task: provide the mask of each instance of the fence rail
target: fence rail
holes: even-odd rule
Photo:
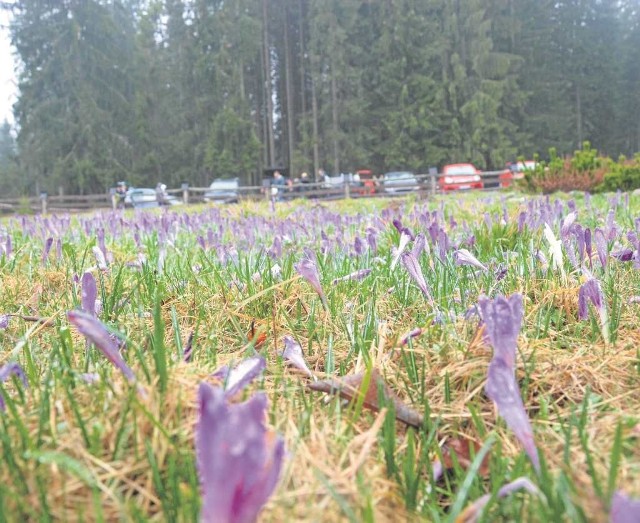
[[[406,196],[410,194],[418,194],[424,198],[441,192],[438,181],[442,174],[419,174],[408,183],[385,184],[374,180],[353,181],[346,177],[334,178],[322,183],[301,183],[297,185],[278,187],[276,192],[272,193],[272,186],[242,186],[235,190],[236,196],[228,196],[224,198],[211,197],[211,187],[191,187],[185,184],[178,188],[165,190],[166,194],[171,196],[169,203],[176,204],[191,204],[207,202],[239,201],[269,199],[273,198],[279,201],[292,200],[298,198],[306,198],[326,200]],[[22,213],[77,212],[118,207],[118,198],[112,193],[92,195],[49,195],[42,193],[39,197],[19,198],[0,198],[0,213]],[[504,171],[491,171],[480,173],[485,188],[473,190],[490,190],[501,189],[505,185],[500,178]],[[144,200],[144,207],[158,206],[153,200]]]

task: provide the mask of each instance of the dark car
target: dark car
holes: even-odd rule
[[[239,197],[239,178],[216,178],[211,184],[208,190],[204,194],[204,199],[206,202],[227,203],[234,203],[238,201]]]
[[[384,174],[382,182],[382,187],[384,192],[390,194],[408,193],[419,189],[419,184],[417,178],[412,172],[404,171],[394,171]]]

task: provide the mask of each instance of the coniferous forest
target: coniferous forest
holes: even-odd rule
[[[31,194],[40,190],[91,193],[103,192],[121,178],[133,185],[208,185],[215,176],[240,176],[243,184],[257,183],[265,166],[286,166],[294,173],[324,169],[331,174],[368,167],[377,172],[400,168],[421,172],[448,162],[469,161],[484,169],[502,168],[507,161],[556,148],[560,154],[570,153],[586,140],[608,156],[631,155],[640,149],[640,2],[636,0],[17,0],[1,4],[12,11],[11,36],[16,53],[19,94],[14,110],[16,125],[0,127],[0,175],[7,195]]]

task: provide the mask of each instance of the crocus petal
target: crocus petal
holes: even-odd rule
[[[611,504],[610,519],[610,523],[638,523],[640,520],[640,499],[633,499],[629,497],[624,493],[620,491],[616,491],[613,496]]]
[[[231,369],[226,365],[215,372],[212,376],[226,382],[225,395],[228,398],[232,397],[242,390],[252,381],[263,372],[266,367],[266,360],[261,356],[256,356],[246,359],[237,365],[235,368]]]
[[[470,265],[485,271],[487,270],[487,267],[478,260],[466,249],[462,248],[455,251],[453,255],[456,265]]]
[[[267,407],[267,400],[265,394],[257,394],[246,402],[238,404],[227,404],[225,391],[201,382],[198,394],[200,413],[195,432],[196,459],[203,499],[201,517],[201,522],[226,523],[255,523],[260,511],[276,487],[283,461],[284,451],[284,440],[267,429],[264,424]]]
[[[93,246],[92,251],[96,259],[96,261],[98,269],[103,270],[107,270],[108,268],[106,259],[103,252],[98,246]]]
[[[535,444],[532,429],[526,413],[516,380],[513,367],[509,365],[499,357],[494,357],[489,365],[487,382],[485,388],[486,394],[496,405],[499,412],[522,445],[533,464],[536,470],[540,470],[539,458]]]
[[[422,232],[416,235],[412,249],[413,254],[418,260],[426,247],[426,237]]]
[[[310,377],[314,377],[306,364],[300,344],[295,341],[291,336],[286,335],[283,339],[285,346],[285,348],[281,354],[282,357]]]
[[[0,316],[0,329],[4,330],[4,329],[8,328],[10,319],[10,315],[8,314],[3,314],[1,315]]]
[[[370,269],[362,269],[357,271],[356,271],[344,276],[336,278],[332,281],[333,286],[334,284],[345,281],[350,281],[354,280],[358,281],[363,279],[373,271]]]
[[[45,242],[42,255],[42,263],[43,265],[46,261],[49,255],[53,242],[53,238],[49,237]]]
[[[431,294],[419,263],[416,257],[410,252],[402,254],[402,262],[411,277],[418,286],[426,298],[431,302],[433,301]]]
[[[406,248],[408,244],[411,240],[411,236],[403,232],[401,234],[399,244],[397,248],[393,247],[394,257],[391,264],[390,269],[393,270],[397,264],[401,256]]]
[[[414,236],[411,230],[401,224],[403,223],[398,219],[394,219],[392,222],[397,231],[402,234],[406,234],[412,241],[414,238]]]
[[[315,262],[308,258],[305,258],[294,266],[295,270],[310,284],[320,297],[324,307],[328,310],[328,306],[326,298],[321,286],[319,272]]]
[[[0,367],[0,382],[6,381],[10,376],[14,375],[18,377],[22,382],[25,387],[28,387],[28,382],[25,374],[22,368],[18,363],[14,362],[10,362]],[[0,411],[5,411],[5,402],[1,393],[0,396]]]
[[[561,238],[565,239],[568,237],[572,227],[576,220],[577,216],[576,212],[572,212],[567,215],[563,221],[561,228]]]
[[[493,357],[489,365],[485,390],[486,394],[496,405],[500,414],[521,443],[536,469],[539,470],[539,459],[533,437],[533,432],[525,410],[515,376],[515,363],[517,338],[519,334],[523,316],[522,295],[515,294],[507,299],[501,296],[491,300],[484,297],[480,299],[478,304],[486,327],[486,333],[493,348]]]
[[[399,338],[398,343],[400,345],[404,345],[408,344],[409,340],[410,340],[421,335],[423,331],[421,328],[414,328],[403,335]]]
[[[497,497],[502,498],[507,496],[516,491],[524,489],[531,494],[539,496],[540,493],[536,486],[526,477],[521,477],[503,486],[498,490]],[[473,504],[466,508],[460,516],[456,520],[456,522],[465,523],[472,523],[478,520],[482,510],[487,504],[491,498],[491,495],[487,494],[476,500]]]
[[[554,271],[555,270],[559,270],[563,276],[565,276],[563,262],[562,243],[559,239],[558,241],[548,223],[545,223],[544,235],[550,247],[550,252]]]
[[[96,312],[97,287],[95,278],[91,272],[88,271],[83,274],[81,282],[81,305],[83,310],[88,313],[95,316]]]
[[[478,303],[479,310],[486,327],[486,333],[494,350],[494,355],[498,355],[511,367],[515,366],[517,339],[521,328],[523,316],[523,310],[522,295],[514,294],[508,298],[499,296],[492,300],[482,296]]]
[[[598,314],[603,336],[607,344],[610,340],[608,312],[606,304],[606,300],[599,281],[591,276],[580,288],[578,298],[578,315],[580,320],[584,320],[588,318],[588,301],[592,303]]]
[[[196,331],[191,331],[183,350],[183,361],[187,363],[191,361],[193,353],[193,340],[195,332]]]
[[[600,229],[596,228],[594,232],[593,239],[596,246],[596,251],[601,264],[603,268],[606,268],[607,263],[608,247],[604,232]]]
[[[119,346],[103,323],[88,312],[77,310],[72,310],[67,312],[67,316],[69,320],[78,330],[81,334],[96,346],[113,365],[117,367],[130,382],[136,381],[135,375],[131,368],[126,364],[119,351]]]
[[[620,261],[624,262],[633,261],[634,250],[630,248],[624,248],[611,252],[610,256]]]

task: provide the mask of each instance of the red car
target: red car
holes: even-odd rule
[[[438,181],[439,187],[441,191],[465,190],[472,189],[483,189],[483,184],[480,172],[474,165],[467,163],[461,163],[457,164],[450,164],[443,167],[442,173]]]
[[[534,170],[537,164],[535,161],[519,161],[514,163],[507,163],[507,169],[501,173],[499,179],[501,187],[508,187],[512,184],[514,180],[519,180],[524,178],[525,171]]]

